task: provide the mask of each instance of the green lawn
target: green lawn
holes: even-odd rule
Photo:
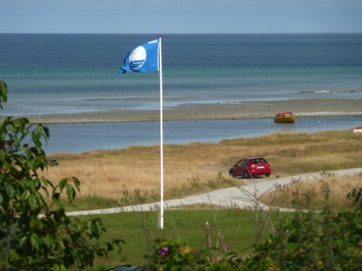
[[[105,270],[108,268],[124,264],[142,265],[145,262],[144,255],[150,251],[150,247],[156,239],[163,238],[175,240],[181,240],[192,247],[198,249],[207,248],[207,236],[205,228],[207,222],[209,226],[212,245],[221,249],[224,245],[228,252],[236,252],[242,255],[250,252],[253,244],[257,242],[257,221],[259,221],[258,227],[263,229],[264,234],[268,234],[268,227],[261,213],[257,213],[250,211],[233,209],[224,210],[217,209],[213,210],[185,210],[165,211],[164,216],[164,230],[158,230],[158,212],[143,212],[123,213],[100,216],[108,232],[103,236],[104,240],[108,240],[113,237],[120,238],[126,242],[122,247],[121,253],[111,253],[107,259],[97,260],[94,267],[86,270]],[[269,213],[271,219],[275,221],[279,214],[275,213]],[[82,217],[87,220],[89,217]]]

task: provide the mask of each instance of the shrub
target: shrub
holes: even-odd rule
[[[40,176],[38,172],[48,167],[48,161],[42,147],[42,141],[48,139],[49,131],[47,127],[40,125],[32,126],[26,118],[13,119],[7,116],[0,125],[0,248],[0,270],[67,270],[73,266],[82,269],[88,266],[92,266],[95,256],[106,256],[109,251],[116,247],[120,248],[121,240],[113,240],[104,244],[100,244],[100,237],[106,230],[98,217],[84,223],[77,219],[68,217],[62,205],[61,195],[65,193],[69,202],[73,201],[80,186],[79,180],[74,177],[68,177],[61,180],[58,185],[54,185],[51,181]],[[7,86],[4,81],[0,81],[0,105],[7,100]]]
[[[147,263],[145,270],[155,271],[164,270],[236,270],[245,271],[276,270],[280,271],[307,270],[320,270],[337,271],[342,270],[357,271],[361,270],[362,246],[362,207],[357,203],[352,211],[334,213],[330,211],[328,204],[328,191],[325,193],[325,206],[322,212],[307,211],[299,210],[290,215],[283,216],[277,224],[276,229],[265,241],[254,245],[253,252],[247,257],[242,257],[236,253],[224,253],[217,249],[209,247],[205,249],[197,250],[180,241],[175,241],[162,239],[156,241],[150,254],[146,255]],[[348,194],[350,200],[357,202],[360,198],[359,190],[355,189]]]
[[[154,271],[164,270],[181,271],[215,271],[220,270],[226,271],[237,270],[239,264],[241,260],[237,256],[236,254],[232,253],[225,255],[215,248],[208,248],[204,250],[197,251],[181,241],[175,241],[162,239],[156,241],[150,254],[145,256],[149,263],[145,266],[145,270]]]
[[[358,205],[351,211],[334,214],[329,210],[327,202],[324,209],[321,213],[309,211],[296,211],[294,215],[291,219],[286,218],[280,221],[275,236],[270,236],[263,244],[255,245],[255,250],[245,263],[247,270],[326,270],[331,271],[336,270],[345,270],[354,271],[361,270],[362,246],[362,208]]]

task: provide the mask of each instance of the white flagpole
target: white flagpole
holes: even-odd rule
[[[160,87],[160,204],[159,225],[159,229],[163,230],[163,214],[164,210],[163,187],[164,178],[163,173],[164,169],[163,168],[163,90],[162,69],[162,44],[161,40],[163,36],[159,35],[159,65]]]

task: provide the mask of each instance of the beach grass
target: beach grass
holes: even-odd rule
[[[260,201],[269,206],[278,206],[286,208],[305,209],[317,211],[323,210],[328,202],[329,209],[335,212],[340,211],[347,211],[354,207],[354,201],[348,200],[347,195],[355,188],[362,188],[362,174],[351,176],[337,176],[333,174],[322,174],[319,178],[308,181],[302,181],[295,179],[290,185],[284,185],[273,191],[264,194],[260,199]]]
[[[259,137],[247,139],[243,138],[231,140],[224,140],[218,143],[195,143],[179,145],[175,144],[164,146],[164,196],[165,200],[206,192],[225,187],[242,185],[246,180],[229,177],[228,169],[241,157],[252,156],[262,156],[268,160],[272,168],[272,174],[270,178],[277,178],[306,173],[362,167],[362,144],[361,135],[354,133],[350,130],[343,131],[327,131],[315,133],[275,133]],[[57,160],[59,165],[50,167],[42,174],[54,182],[65,177],[75,176],[81,180],[81,191],[77,198],[79,204],[76,209],[90,209],[123,206],[140,203],[154,202],[159,200],[160,192],[160,149],[158,145],[152,146],[132,146],[126,149],[114,150],[101,150],[76,154],[66,153],[55,154],[48,158]],[[71,206],[69,210],[75,210]]]

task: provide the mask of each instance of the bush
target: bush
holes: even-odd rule
[[[153,249],[150,255],[146,255],[146,259],[148,260],[148,264],[145,266],[145,270],[156,271],[162,270],[183,271],[214,271],[221,270],[226,271],[237,270],[241,260],[237,256],[236,254],[232,253],[225,255],[215,248],[208,248],[204,250],[197,251],[181,241],[164,240],[156,240]]]
[[[98,217],[84,223],[77,219],[68,217],[62,205],[61,196],[64,192],[69,202],[73,201],[80,186],[79,180],[74,177],[68,177],[60,180],[58,185],[54,185],[50,180],[40,176],[38,172],[47,168],[48,161],[42,147],[42,141],[48,140],[49,134],[48,128],[41,125],[31,125],[26,118],[13,119],[7,116],[0,125],[0,245],[1,249],[0,256],[0,270],[67,270],[72,267],[82,269],[88,266],[92,266],[95,256],[106,256],[109,251],[116,247],[120,248],[121,240],[113,240],[104,244],[100,244],[100,237],[106,230]],[[0,81],[0,108],[7,100],[7,86],[4,81]]]
[[[314,270],[337,271],[342,270],[357,271],[361,270],[362,248],[362,208],[357,204],[352,211],[335,213],[330,212],[326,202],[325,209],[321,212],[304,211],[300,210],[279,220],[275,233],[259,244],[255,244],[253,251],[247,258],[235,253],[224,253],[218,249],[209,247],[205,249],[197,250],[180,241],[167,240],[163,239],[155,242],[152,251],[146,256],[147,264],[143,269],[148,271],[171,270],[177,271],[186,270],[225,270],[256,271],[265,270],[272,271]]]

